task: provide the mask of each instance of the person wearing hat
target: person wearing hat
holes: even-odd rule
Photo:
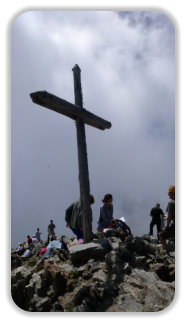
[[[112,205],[113,198],[111,194],[106,194],[104,197],[103,201],[102,199],[103,204],[100,208],[100,215],[98,223],[97,230],[98,232],[102,232],[104,230],[102,229],[108,228],[111,224],[112,219],[113,221],[113,203]]]
[[[167,239],[171,237],[175,237],[175,186],[169,186],[168,193],[170,200],[168,203],[166,211],[168,213],[167,220],[167,225],[159,234],[160,241],[163,246],[163,248],[166,252],[167,251],[167,247],[166,240]]]
[[[150,214],[150,215],[152,218],[150,225],[150,230],[149,235],[153,235],[153,228],[155,224],[157,228],[157,237],[158,235],[158,234],[161,230],[161,216],[162,218],[164,214],[161,208],[160,209],[160,204],[158,203],[156,203],[155,207],[152,208]],[[159,241],[159,236],[158,239]]]

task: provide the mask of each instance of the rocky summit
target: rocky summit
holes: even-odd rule
[[[68,248],[68,251],[54,247],[50,249],[50,254],[48,258],[37,254],[46,245],[42,242],[31,244],[29,247],[29,255],[23,254],[24,250],[18,251],[12,249],[11,256],[11,263],[12,267],[11,276],[11,288],[13,300],[17,306],[26,311],[33,312],[156,312],[167,308],[174,298],[175,286],[175,258],[174,239],[168,240],[169,254],[165,254],[161,245],[154,237],[147,235],[140,237],[132,235],[128,236],[123,243],[113,230],[109,233],[94,234],[94,238],[91,243],[74,245]]]

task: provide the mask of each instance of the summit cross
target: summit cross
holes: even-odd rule
[[[69,102],[45,91],[41,91],[35,92],[30,94],[32,101],[37,104],[59,113],[64,115],[76,121],[77,139],[78,154],[79,174],[80,194],[81,206],[82,220],[83,234],[84,242],[87,243],[91,241],[92,237],[92,212],[90,202],[90,187],[89,178],[88,163],[86,141],[85,128],[85,124],[95,127],[101,130],[103,130],[111,128],[111,123],[95,115],[83,108],[83,101],[81,85],[81,71],[77,63],[72,70],[73,72],[74,83],[75,105]]]

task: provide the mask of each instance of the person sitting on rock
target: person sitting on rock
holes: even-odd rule
[[[155,207],[152,208],[150,214],[150,215],[152,218],[150,225],[150,230],[149,235],[153,236],[153,228],[155,224],[157,228],[157,233],[158,239],[159,241],[159,237],[158,234],[161,230],[161,218],[162,218],[164,214],[161,208],[160,209],[160,204],[158,203],[156,203]]]
[[[81,201],[79,200],[72,204],[66,209],[65,218],[66,223],[66,227],[69,227],[76,236],[79,243],[83,243],[83,235],[82,222],[82,218],[81,213],[82,215],[81,208]],[[94,198],[91,194],[90,197],[90,204],[92,204],[96,201],[94,201]],[[92,222],[92,219],[91,220]]]
[[[100,215],[98,223],[97,230],[98,232],[102,232],[103,230],[103,229],[111,227],[111,222],[113,218],[113,203],[112,205],[113,198],[111,194],[106,194],[104,197],[103,201],[102,199],[103,204],[100,208]]]
[[[32,237],[31,239],[30,235],[27,235],[27,242],[29,246],[32,242]]]
[[[33,235],[32,239],[32,243],[38,243],[38,241],[36,237],[36,235]]]
[[[163,246],[163,248],[167,253],[168,251],[167,245],[165,240],[171,237],[175,237],[175,186],[169,186],[168,193],[170,200],[168,203],[166,211],[168,213],[167,220],[167,225],[159,234],[160,241]]]

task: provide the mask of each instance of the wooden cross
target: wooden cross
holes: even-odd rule
[[[67,101],[53,95],[45,91],[40,91],[29,94],[33,102],[40,105],[59,113],[64,115],[76,121],[77,136],[78,156],[79,172],[80,194],[81,203],[82,219],[83,232],[84,242],[87,243],[91,241],[92,237],[92,223],[91,225],[92,213],[90,203],[90,188],[89,179],[88,164],[86,142],[85,128],[85,124],[95,127],[101,130],[103,130],[111,128],[111,123],[91,113],[84,108],[83,107],[83,102],[81,84],[81,70],[77,64],[72,68],[74,81],[75,105]]]

